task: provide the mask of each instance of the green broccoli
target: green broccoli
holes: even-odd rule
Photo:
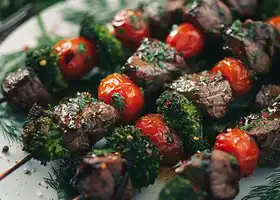
[[[132,166],[131,172],[131,176],[132,184],[135,189],[139,189],[142,187],[146,187],[154,183],[158,175],[159,167],[160,167],[159,160],[159,153],[151,142],[148,136],[143,136],[140,129],[139,129],[134,126],[128,125],[129,126],[120,127],[116,128],[112,134],[112,135],[107,137],[107,147],[115,150],[121,154],[123,158],[127,160]]]
[[[64,148],[59,125],[55,123],[51,116],[41,116],[33,120],[29,120],[24,124],[23,128],[23,132],[21,135],[21,139],[23,146],[23,150],[31,154],[33,158],[39,160],[42,164],[46,165],[47,162],[59,159],[68,157],[68,151]]]
[[[81,36],[87,39],[96,45],[100,62],[99,65],[105,68],[106,71],[110,73],[115,71],[115,70],[118,66],[123,64],[125,60],[125,55],[124,50],[121,43],[110,33],[106,27],[99,24],[95,22],[94,16],[90,15],[86,15],[84,19],[81,24],[80,36]]]
[[[39,49],[28,52],[26,56],[26,67],[29,67],[33,69],[35,73],[44,85],[48,90],[48,91],[52,93],[56,93],[68,87],[68,85],[63,78],[59,68],[58,65],[58,56],[54,49],[51,47],[48,46],[40,48]]]
[[[202,150],[206,149],[209,145],[205,139],[202,133],[201,122],[201,116],[199,111],[197,107],[190,101],[186,97],[179,93],[174,91],[165,91],[157,100],[157,111],[164,116],[164,119],[168,126],[177,132],[180,136],[184,144],[184,146],[188,153],[191,155],[198,150]]]

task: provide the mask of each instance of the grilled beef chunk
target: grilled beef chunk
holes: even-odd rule
[[[255,103],[254,102],[256,108],[260,108],[262,109],[267,107],[273,104],[277,99],[280,95],[280,85],[273,85],[269,84],[267,85],[263,85],[261,88],[261,89],[256,96]]]
[[[133,56],[129,58],[127,62],[122,69],[123,73],[127,75],[136,83],[140,86],[144,88],[146,94],[150,94],[159,90],[167,82],[169,82],[179,75],[181,70],[187,70],[188,72],[188,67],[185,62],[183,57],[174,49],[164,43],[157,40],[149,39],[145,39]]]
[[[247,133],[255,139],[258,145],[260,150],[259,163],[266,166],[278,166],[280,162],[279,156],[280,150],[280,102],[275,102],[269,107],[263,110],[259,113],[249,115],[245,117],[241,120],[241,127],[247,131]]]
[[[258,21],[248,21],[243,25],[243,29],[246,33],[244,37],[256,43],[262,47],[262,48],[268,55],[271,59],[275,54],[275,50],[280,47],[280,42],[279,38],[280,34],[278,30],[270,24],[264,22]]]
[[[169,87],[174,90],[182,94],[197,104],[211,116],[218,119],[222,117],[226,114],[228,107],[232,100],[232,91],[229,82],[222,77],[220,73],[216,74],[206,71],[198,74],[186,75],[181,77],[177,80],[172,83]]]
[[[80,193],[85,195],[90,198],[96,199],[109,200],[113,199],[132,200],[132,187],[131,182],[129,177],[125,179],[125,175],[127,171],[126,161],[120,157],[120,154],[116,153],[110,153],[112,154],[107,154],[101,157],[97,157],[96,155],[89,156],[83,159],[83,161],[81,165],[78,169],[74,179],[73,183]]]
[[[46,88],[43,85],[37,76],[33,76],[32,73],[31,69],[26,68],[24,69],[19,69],[15,72],[12,72],[7,75],[3,82],[2,87],[3,94],[7,101],[13,105],[27,111],[31,108],[34,103],[37,103],[42,106],[46,106],[52,102],[52,99]]]
[[[82,153],[89,149],[91,146],[105,136],[105,135],[115,123],[119,117],[117,110],[111,106],[106,104],[102,102],[91,102],[91,100],[83,99],[80,97],[70,99],[66,102],[59,105],[55,107],[54,112],[58,119],[63,131],[62,135],[66,148],[76,153]]]
[[[180,167],[176,169],[176,172],[185,178],[188,179],[195,185],[202,190],[207,191],[208,195],[207,199],[216,200],[230,200],[234,199],[237,195],[239,191],[239,181],[241,176],[238,164],[236,158],[224,152],[219,150],[215,150],[211,152],[207,150],[206,151],[197,153],[188,161],[183,163]]]
[[[165,40],[169,32],[174,24],[181,24],[182,22],[183,17],[182,12],[184,4],[184,0],[168,0],[165,6],[156,1],[147,3],[143,5],[141,9],[143,12],[148,21],[151,33],[152,38],[156,38],[161,40]]]
[[[228,4],[233,8],[235,9],[238,14],[242,16],[249,17],[254,16],[257,6],[258,8],[259,0],[227,0]]]
[[[272,59],[276,52],[279,48],[279,32],[272,26],[264,22],[247,22],[242,25],[241,21],[236,21],[225,33],[226,44],[232,51],[232,53],[239,57],[243,62],[247,64],[247,67],[251,68],[257,73],[265,73],[269,71],[271,67],[272,63]]]
[[[219,36],[224,26],[229,26],[232,22],[232,18],[231,13],[229,9],[222,1],[218,0],[192,0],[194,1],[190,1],[185,5],[184,10],[184,21],[190,22],[194,24],[195,26],[200,28],[206,33],[211,33],[217,36]]]

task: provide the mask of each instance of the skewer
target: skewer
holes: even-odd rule
[[[80,195],[74,198],[73,200],[84,200],[88,198],[88,196],[84,194],[80,194]]]
[[[0,181],[4,179],[7,176],[23,165],[32,159],[32,155],[30,154],[28,154],[22,158],[18,161],[12,165],[4,172],[0,174]]]
[[[125,190],[127,186],[131,173],[131,164],[126,162],[125,165],[125,166],[127,170],[127,171],[124,176],[123,180],[117,189],[113,197],[114,200],[121,200],[123,196]]]

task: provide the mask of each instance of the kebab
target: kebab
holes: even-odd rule
[[[120,181],[125,175],[125,171],[128,171],[127,166],[130,166],[129,178],[130,176],[133,188],[140,188],[148,184],[152,184],[158,174],[157,170],[159,166],[159,159],[158,152],[160,155],[160,163],[171,166],[183,159],[183,155],[181,143],[176,134],[166,126],[161,115],[155,114],[151,114],[141,118],[136,122],[136,126],[128,126],[116,128],[112,135],[106,137],[107,141],[106,147],[111,149],[94,150],[84,161],[83,160],[74,177],[74,185],[81,195],[78,196],[74,199],[84,199],[88,197],[98,196],[102,195],[106,199],[115,196],[116,191],[118,191],[120,183],[122,186],[122,193],[126,198],[126,194],[130,194],[131,187],[129,181]],[[120,165],[119,158],[121,157],[125,158],[127,163],[125,170],[119,170],[122,167],[114,168],[114,176],[110,176],[111,172],[107,173],[105,178],[105,171],[112,171],[112,167]],[[113,183],[117,183],[111,179],[116,177],[119,183],[118,188],[112,186]],[[101,187],[101,180],[106,179],[106,185]],[[148,160],[146,156],[151,157]],[[149,148],[155,148],[154,150]]]
[[[240,27],[237,29],[239,22],[235,22],[227,34],[231,34],[226,39],[227,45],[233,48],[237,58],[226,58],[216,64],[216,66],[211,71],[199,73],[201,74],[188,74],[184,75],[174,82],[168,87],[181,93],[198,105],[211,116],[218,119],[224,116],[233,97],[237,97],[247,93],[250,89],[252,85],[252,78],[256,74],[260,74],[268,72],[271,67],[271,60],[273,56],[275,57],[274,51],[278,48],[278,43],[276,40],[279,34],[274,27],[266,23],[260,22],[247,22],[244,26],[244,28]],[[261,34],[261,26],[271,34]],[[270,49],[268,53],[264,52],[268,44],[271,44]],[[238,46],[234,37],[239,37],[239,44]],[[253,42],[253,38],[257,38],[257,42]],[[249,45],[245,49],[244,44]]]
[[[129,58],[127,62],[122,69],[122,72],[130,77],[135,83],[144,88],[145,93],[149,96],[149,93],[153,93],[161,89],[164,84],[177,77],[181,73],[194,73],[202,70],[196,65],[186,65],[178,55],[172,55],[172,48],[156,40],[148,39],[144,39],[144,40],[133,56]],[[166,40],[167,44],[175,48],[185,59],[189,59],[198,55],[202,50],[204,46],[204,38],[203,34],[207,33],[207,26],[201,30],[196,28],[191,24],[186,23],[181,25],[170,33]],[[230,29],[220,28],[223,21],[219,20],[220,24],[216,30],[214,25],[208,28],[214,31],[216,34],[221,35],[223,30],[228,30],[227,35],[237,29],[238,21]],[[262,38],[268,40],[275,40],[276,35],[273,35],[274,28],[270,25],[267,24],[267,28],[270,28],[271,38]],[[165,60],[170,59],[172,62],[172,57],[175,65],[175,69],[165,66]],[[238,27],[241,31],[246,33],[246,35],[252,34],[257,35],[250,32],[253,27],[247,26],[242,31],[242,27]],[[201,5],[200,10],[205,6],[215,7],[217,3],[215,0],[212,4],[203,3],[200,0]],[[191,1],[188,5],[193,8],[196,1],[195,1]],[[186,45],[186,42],[191,42],[190,45]],[[273,43],[277,47],[278,43]],[[210,23],[202,23],[205,24],[212,24]],[[263,54],[265,52],[260,50]],[[196,17],[199,18],[200,14]],[[196,21],[200,21],[198,18]],[[270,66],[270,63],[266,64]],[[233,46],[227,45],[231,47]],[[171,51],[171,53],[167,53]],[[252,60],[252,58],[248,57]]]
[[[57,88],[50,88],[49,90],[55,90],[60,89],[61,86],[67,84],[62,80],[59,81],[56,79],[61,79],[61,75],[65,79],[75,79],[81,77],[95,65],[96,61],[95,56],[96,47],[97,49],[100,57],[100,62],[102,66],[105,65],[110,67],[118,64],[123,54],[118,43],[108,32],[105,28],[95,23],[94,22],[93,16],[87,15],[81,25],[81,30],[80,34],[82,37],[71,40],[68,39],[60,41],[55,47],[56,52],[61,56],[58,61],[60,70],[53,74],[57,75],[55,81],[60,87]],[[118,13],[111,24],[112,24],[114,28],[112,34],[122,41],[122,42],[126,47],[129,41],[134,41],[134,45],[137,47],[143,38],[149,36],[149,30],[140,12],[126,9]],[[27,99],[30,101],[23,101],[23,106],[30,108],[33,102],[37,102],[46,105],[45,101],[39,99],[40,95],[33,92],[31,96],[38,96],[34,99]],[[17,103],[15,95],[10,96],[17,92],[8,93],[4,91],[5,99],[12,102]],[[43,87],[42,90],[46,91],[50,83],[47,83],[53,79],[49,79],[42,82],[48,86]],[[32,66],[34,63],[29,67],[37,69],[35,74],[38,73],[38,67]],[[13,89],[19,92],[18,86]],[[40,60],[41,64],[45,64],[44,60]],[[108,62],[108,57],[109,55],[112,59]],[[41,78],[46,78],[41,75],[37,75]],[[10,79],[13,74],[7,78]],[[17,82],[22,83],[19,79]],[[178,6],[182,4],[178,2]],[[92,44],[96,44],[95,48]],[[177,10],[177,7],[172,9]],[[123,32],[125,29],[125,35]],[[114,56],[111,52],[114,52]],[[6,81],[10,83],[10,80]],[[21,91],[25,91],[22,88]],[[22,96],[21,99],[25,99]],[[170,2],[167,3],[171,5]]]
[[[114,37],[109,32],[106,28],[96,23],[95,22],[93,16],[86,16],[81,25],[80,36],[75,38],[62,40],[53,47],[44,47],[27,52],[25,64],[26,68],[20,69],[15,72],[11,72],[5,79],[2,84],[3,95],[4,97],[1,102],[7,101],[23,109],[28,111],[34,102],[44,106],[54,102],[54,100],[62,98],[60,97],[61,92],[68,92],[75,89],[71,83],[74,80],[79,80],[79,84],[83,84],[82,78],[96,65],[102,67],[101,71],[105,71],[110,72],[114,71],[116,66],[123,62],[124,57],[124,53],[120,42]]]
[[[59,69],[56,74],[58,78],[62,75],[64,79],[75,79],[84,75],[87,71],[91,69],[96,62],[96,48],[100,57],[99,62],[102,66],[105,65],[109,68],[119,63],[123,55],[120,45],[110,34],[113,34],[116,38],[120,39],[125,46],[130,47],[131,45],[131,41],[134,41],[134,46],[137,47],[143,38],[149,36],[150,31],[144,19],[144,17],[140,11],[126,9],[118,13],[111,24],[113,25],[113,30],[109,33],[106,28],[94,23],[94,19],[91,15],[86,16],[81,25],[82,26],[80,34],[83,37],[63,40],[55,46],[56,52],[62,57],[58,60],[60,71]],[[25,89],[20,89],[24,93],[32,92],[31,95],[21,95],[18,99],[15,94],[19,91],[19,85],[22,83],[22,79],[17,80],[17,75],[12,73],[11,75],[7,77],[6,82],[11,83],[11,78],[15,81],[14,85],[18,87],[12,86],[13,92],[8,88],[4,87],[4,99],[1,101],[8,101],[17,104],[19,100],[21,101],[20,106],[26,107],[30,109],[30,105],[35,102],[41,103],[43,105],[52,102],[50,98],[45,98],[39,99],[40,93],[36,94],[35,91],[25,91]],[[172,15],[175,15],[183,9],[184,2],[176,0],[177,1],[168,1],[166,5],[167,11],[172,19],[179,18]],[[216,9],[217,7],[225,8],[225,6],[220,2],[213,1],[211,5],[206,2],[200,1],[199,4],[207,5],[210,10]],[[35,76],[36,82],[41,91],[49,90],[48,85],[42,87],[40,82],[35,75],[30,77],[31,80]],[[238,6],[241,2],[230,1],[230,4],[234,5],[235,7],[242,8],[242,6]],[[224,15],[229,14],[226,9],[220,9],[224,11]],[[24,81],[22,85],[29,85],[29,81]],[[192,2],[187,4],[186,8],[191,7]],[[32,97],[28,101],[23,100],[30,96]],[[252,4],[255,2],[246,2],[246,4]],[[64,85],[65,85],[64,80],[59,81]],[[44,60],[40,60],[41,64],[44,64]],[[152,21],[152,17],[147,17]],[[70,71],[68,66],[72,66]],[[42,79],[42,74],[38,76]],[[42,81],[44,86],[46,81]],[[49,101],[45,101],[42,99],[48,99]],[[161,20],[162,23],[167,20]],[[147,12],[149,16],[149,8]],[[172,22],[171,25],[176,22]],[[109,57],[113,59],[107,59]],[[19,75],[22,72],[18,72]],[[25,77],[27,75],[21,75]],[[58,73],[61,71],[62,74]],[[51,90],[55,88],[50,88]]]
[[[216,142],[215,148],[212,152],[208,150],[202,152],[198,152],[187,161],[182,162],[175,170],[178,175],[172,180],[168,182],[161,192],[159,198],[160,200],[169,199],[183,199],[187,197],[191,199],[232,199],[238,194],[239,190],[238,182],[242,176],[251,174],[257,162],[258,156],[258,148],[255,142],[245,132],[235,129],[228,133],[219,135]],[[109,150],[100,150],[105,152],[102,157],[99,151],[91,156],[85,158],[82,162],[83,163],[78,169],[74,179],[74,185],[81,194],[73,199],[85,199],[89,197],[100,197],[100,195],[105,199],[114,199],[116,191],[119,191],[119,185],[123,183],[122,188],[123,198],[132,199],[129,178],[125,182],[123,177],[127,169],[123,171],[123,165],[119,153],[113,153]],[[236,147],[238,144],[249,148],[241,149]],[[102,180],[106,181],[105,187],[100,185]],[[120,177],[118,182],[114,181],[114,177]],[[110,176],[113,170],[116,176]],[[250,160],[246,155],[251,155]],[[117,187],[114,183],[120,183]],[[226,140],[221,137],[226,137]]]
[[[185,195],[191,196],[196,199],[201,195],[210,199],[231,199],[238,194],[238,182],[242,176],[249,176],[255,168],[258,158],[258,148],[253,139],[243,131],[237,129],[233,129],[224,134],[220,134],[217,139],[213,153],[206,151],[197,153],[187,162],[182,162],[180,166],[175,170],[179,174],[174,180],[170,181],[162,191],[160,195],[160,199],[167,199],[171,198],[180,199]],[[88,197],[109,195],[111,197],[117,189],[110,189],[107,193],[103,193],[111,184],[107,181],[112,179],[108,173],[106,187],[100,187],[101,182],[99,180],[103,178],[101,170],[107,171],[112,169],[111,166],[117,163],[119,153],[113,155],[110,150],[100,150],[107,152],[107,156],[99,158],[95,153],[92,157],[88,157],[77,171],[77,177],[81,177],[79,182],[75,184],[81,194],[74,199],[84,199]],[[162,120],[159,115],[148,115],[139,120],[136,125],[142,129],[142,134],[148,133],[152,141],[156,141],[152,137],[155,132],[162,133]],[[127,142],[120,140],[120,137],[129,139],[130,142],[136,138],[132,136],[137,136],[136,141],[139,141],[140,132],[135,135],[122,135],[122,133],[134,133],[135,127],[131,126],[126,126],[127,131],[122,131],[118,133],[118,139],[113,142],[109,139],[111,142],[107,147],[111,147],[111,143],[115,147],[119,147],[120,141],[124,146],[120,149],[127,149]],[[122,187],[122,194],[130,194],[129,182],[125,182],[128,183]],[[99,171],[100,176],[91,176]],[[89,165],[90,160],[95,165]],[[245,148],[236,148],[240,145]],[[132,181],[134,173],[131,173]],[[149,127],[144,125],[149,123]],[[115,138],[114,135],[108,137]],[[91,191],[96,191],[93,195]],[[117,176],[121,173],[118,171]],[[157,131],[153,130],[157,127]],[[75,176],[74,180],[78,180]],[[136,148],[139,149],[138,145]]]
[[[80,93],[77,97],[62,101],[60,105],[56,106],[50,111],[39,110],[34,108],[31,112],[27,121],[24,125],[22,135],[23,149],[29,153],[22,161],[18,162],[7,171],[1,175],[1,179],[29,160],[33,157],[45,164],[50,161],[56,159],[67,158],[71,155],[81,156],[90,150],[91,146],[107,134],[116,123],[119,118],[119,114],[117,110],[111,106],[95,100],[87,93]],[[154,182],[157,176],[157,172],[159,165],[159,159],[157,151],[149,139],[145,136],[141,135],[141,130],[133,126],[118,127],[114,130],[111,136],[106,137],[108,146],[123,154],[124,158],[133,163],[132,168],[132,183],[135,188],[145,187]]]
[[[255,141],[247,134],[239,129],[232,129],[225,133],[218,135],[216,141],[213,152],[206,150],[202,152],[198,152],[187,161],[182,162],[180,165],[175,171],[178,175],[172,180],[168,182],[161,192],[159,199],[162,200],[173,198],[174,199],[183,199],[186,195],[192,199],[207,199],[211,200],[220,199],[234,199],[239,191],[239,187],[238,183],[241,178],[251,175],[257,164],[259,156],[259,150]]]
[[[149,30],[145,24],[143,16],[137,11],[127,9],[116,15],[112,23],[113,27],[113,31],[96,23],[93,16],[87,14],[81,24],[80,36],[72,39],[65,39],[56,44],[54,47],[47,47],[32,51],[27,54],[26,64],[28,71],[24,69],[20,69],[15,73],[11,73],[6,78],[3,84],[3,91],[4,99],[1,100],[17,104],[27,110],[31,109],[32,104],[36,102],[43,106],[53,103],[53,99],[62,91],[69,89],[69,81],[74,80],[79,80],[91,70],[95,65],[102,66],[100,70],[107,73],[115,71],[117,66],[123,61],[124,56],[124,52],[120,43],[116,38],[120,39],[123,44],[127,46],[128,42],[137,46],[143,37],[148,37]],[[43,90],[43,97],[41,94]]]
[[[118,120],[119,116],[118,112],[111,106],[91,98],[90,93],[78,93],[75,98],[70,98],[61,102],[61,104],[56,106],[50,110],[46,110],[37,105],[33,106],[29,113],[26,121],[23,126],[23,131],[21,135],[21,139],[24,151],[28,153],[25,158],[17,163],[5,172],[1,174],[1,180],[11,173],[17,168],[33,158],[40,161],[44,165],[50,161],[69,157],[71,154],[76,155],[82,155],[88,151],[92,146],[95,143],[103,137],[116,122]]]
[[[219,36],[224,26],[230,26],[232,22],[233,17],[240,16],[246,17],[250,17],[254,16],[256,10],[259,2],[256,0],[249,0],[245,1],[233,0],[222,1],[218,0],[195,0],[191,1],[181,0],[169,0],[164,4],[160,4],[162,3],[152,1],[141,5],[140,8],[144,15],[147,19],[151,32],[151,36],[158,39],[163,40],[166,38],[169,32],[174,24],[190,23],[194,25],[207,35],[212,34]]]

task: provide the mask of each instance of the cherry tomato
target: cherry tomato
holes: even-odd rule
[[[251,88],[252,87],[252,83],[249,77],[249,73],[245,66],[242,63],[242,62],[236,59],[232,58],[225,58],[216,64],[212,70],[214,72],[221,72],[224,77],[228,80],[235,95],[237,95],[237,96],[246,94]]]
[[[112,25],[114,26],[115,30],[115,35],[124,45],[124,46],[128,47],[133,51],[134,51],[138,48],[140,44],[143,39],[150,36],[150,33],[148,24],[145,19],[143,15],[140,11],[125,9],[116,14],[113,20]]]
[[[239,129],[234,129],[230,130],[226,133],[219,134],[216,138],[216,140],[214,148],[225,152],[231,154],[235,156],[240,166],[242,175],[246,177],[252,174],[257,164],[259,156],[259,149],[256,143],[253,138],[252,138],[243,131]]]
[[[77,79],[82,77],[93,68],[96,63],[96,47],[91,43],[85,39],[81,37],[75,37],[77,38],[69,39],[65,39],[56,44],[54,48],[59,56],[59,67],[62,74],[65,79]]]
[[[141,89],[128,78],[127,76],[115,73],[108,76],[104,79],[101,82],[98,89],[98,99],[104,101],[104,102],[113,106],[119,111],[123,119],[129,121],[134,120],[144,107],[144,98]]]
[[[204,46],[204,37],[197,28],[192,25],[193,24],[186,23],[179,26],[175,29],[171,31],[166,40],[166,43],[175,48],[178,52],[182,53],[185,59],[192,58],[190,57],[196,56],[201,52]]]
[[[153,114],[142,117],[136,123],[136,127],[140,128],[142,131],[143,135],[148,136],[153,144],[154,144],[159,151],[162,157],[162,161],[161,159],[162,164],[170,166],[177,164],[183,157],[183,150],[182,143],[179,138],[173,131],[168,128],[163,120],[162,116],[158,114]]]
[[[266,22],[272,25],[279,31],[280,31],[280,16],[276,16],[271,18]]]

